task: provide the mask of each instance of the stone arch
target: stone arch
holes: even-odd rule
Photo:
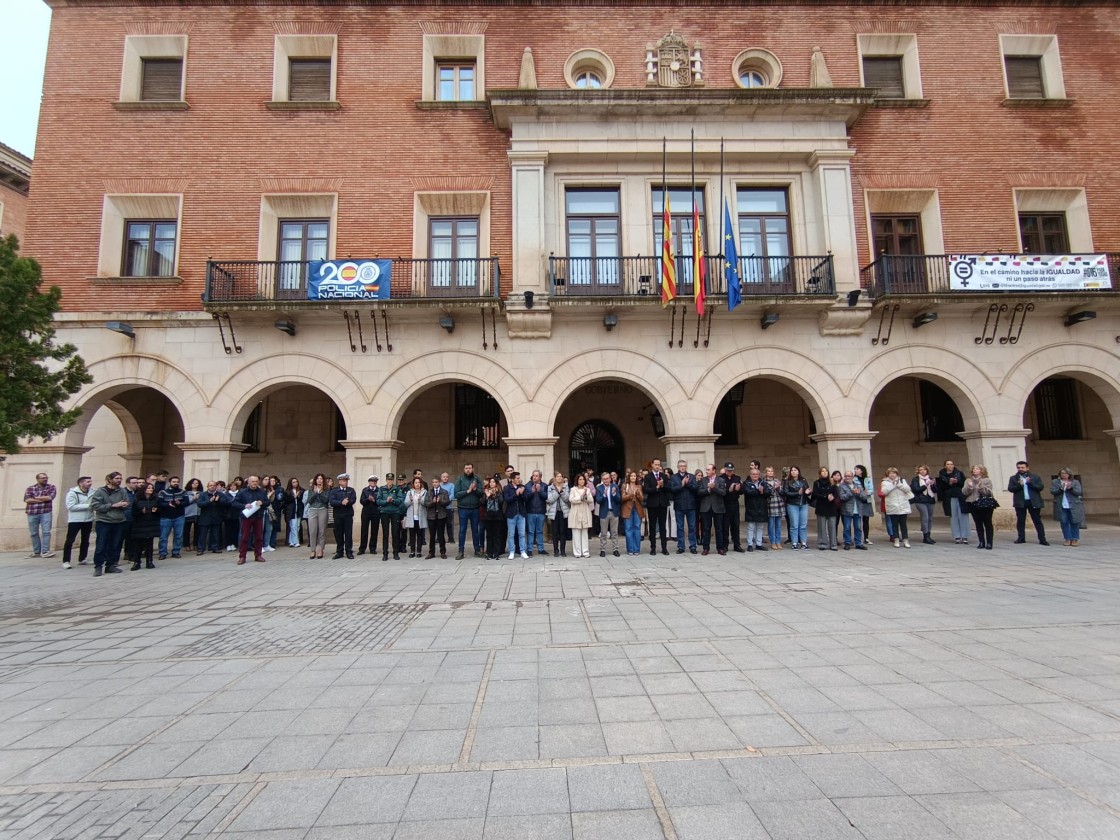
[[[603,349],[591,354],[585,353],[566,359],[543,376],[541,385],[533,396],[535,412],[530,416],[542,425],[535,433],[548,436],[555,427],[558,414],[563,404],[578,389],[595,381],[616,380],[637,386],[648,395],[660,411],[668,436],[691,430],[694,412],[690,410],[691,398],[675,375],[666,367],[658,362],[638,353],[623,349]]]
[[[488,356],[467,351],[443,352],[434,357],[425,355],[412,359],[389,373],[375,394],[371,413],[378,418],[383,418],[384,428],[371,436],[377,439],[395,439],[402,419],[411,403],[422,393],[433,386],[443,383],[458,382],[474,385],[488,392],[498,403],[508,423],[513,424],[514,409],[525,405],[529,399],[515,376]],[[511,425],[510,434],[517,437]]]
[[[865,421],[869,419],[874,401],[889,383],[903,377],[915,377],[933,382],[947,392],[954,400],[967,430],[977,430],[991,427],[989,414],[985,414],[983,406],[999,406],[1002,397],[989,379],[966,355],[931,345],[908,345],[904,347],[893,348],[873,358],[854,375],[849,390],[849,399],[854,400]],[[952,377],[945,372],[952,371]]]
[[[731,387],[744,379],[761,378],[771,379],[789,387],[803,399],[813,416],[818,433],[833,431],[837,424],[835,415],[826,414],[825,406],[840,407],[847,398],[831,374],[814,361],[803,354],[777,347],[751,347],[732,352],[715,362],[694,389],[693,402],[706,407],[706,427],[710,432],[720,402]]]
[[[1000,385],[1000,391],[1017,406],[1020,418],[1032,393],[1041,382],[1050,376],[1065,375],[1079,380],[1093,389],[1105,404],[1112,418],[1113,428],[1120,428],[1120,379],[1105,372],[1120,369],[1120,360],[1116,355],[1092,346],[1062,343],[1044,347],[1022,358],[1008,369]]]
[[[143,435],[139,424],[133,415],[127,408],[112,400],[107,400],[102,406],[110,411],[121,425],[125,436],[126,452],[133,452],[142,451]]]
[[[246,365],[223,383],[214,396],[211,406],[214,421],[219,427],[213,430],[214,440],[240,442],[246,422],[256,399],[285,387],[296,384],[308,385],[326,394],[341,411],[349,430],[356,424],[355,409],[368,405],[369,399],[361,385],[351,374],[327,359],[309,354],[287,353],[279,356],[269,356]]]
[[[64,433],[63,441],[68,445],[82,445],[89,424],[97,410],[122,392],[135,388],[149,388],[163,395],[177,411],[186,429],[191,427],[190,419],[206,406],[207,401],[201,388],[196,381],[181,369],[161,358],[144,354],[124,354],[91,363],[88,368],[95,381],[68,400],[70,406],[80,406],[84,409],[78,421]]]

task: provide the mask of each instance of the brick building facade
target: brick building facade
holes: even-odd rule
[[[55,0],[26,247],[64,294],[59,333],[79,346],[96,380],[74,400],[88,409],[76,428],[5,462],[0,544],[23,541],[17,492],[40,467],[64,485],[81,473],[164,468],[205,479],[264,469],[305,479],[312,472],[456,468],[470,459],[486,473],[509,461],[524,469],[640,466],[654,457],[839,467],[959,463],[986,463],[999,484],[1025,453],[1046,476],[1067,463],[1083,476],[1090,513],[1115,515],[1120,414],[1120,312],[1115,295],[1120,247],[1120,140],[1111,128],[1114,55],[1120,20],[1106,3],[632,3],[239,3],[231,5]],[[1083,265],[1073,255],[1100,255],[1076,285],[987,290],[961,285],[949,255],[1054,255],[1047,265]],[[665,309],[657,302],[663,182],[668,185],[681,291],[691,295],[692,202],[696,202],[708,252],[707,311],[699,318],[690,296]],[[308,301],[308,261],[322,258],[385,265],[392,275],[389,300]],[[742,305],[729,312],[722,208],[734,234]],[[105,330],[108,321],[128,323],[132,336]]]
[[[32,161],[24,155],[7,146],[0,144],[0,237],[15,235],[22,242],[25,230]]]

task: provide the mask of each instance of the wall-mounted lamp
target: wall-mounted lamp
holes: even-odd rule
[[[440,317],[438,322],[440,327],[447,331],[450,335],[452,333],[455,327],[455,323],[453,317],[448,314]]]
[[[848,307],[855,307],[858,303],[858,301],[862,292],[862,289],[856,289],[851,291],[847,295],[847,303]]]
[[[611,313],[604,314],[603,324],[608,332],[613,330],[618,325],[619,321],[617,314]]]
[[[290,336],[295,336],[296,332],[296,325],[291,320],[281,320],[274,322],[274,327]]]
[[[132,326],[128,322],[114,321],[106,322],[106,329],[126,336],[132,339],[136,337]]]
[[[526,291],[524,294],[524,301],[526,309],[532,309],[534,306],[535,293],[532,291]]]
[[[774,312],[768,312],[763,314],[760,320],[760,325],[763,330],[765,330],[779,321],[779,314]]]
[[[1096,311],[1083,310],[1082,311],[1074,312],[1066,316],[1064,324],[1067,328],[1077,324],[1095,319],[1097,315]]]
[[[938,313],[933,311],[929,311],[918,314],[913,320],[912,326],[916,329],[933,322],[939,318]]]

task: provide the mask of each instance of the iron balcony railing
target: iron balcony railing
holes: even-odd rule
[[[391,259],[391,299],[471,299],[497,297],[500,286],[500,269],[498,257],[472,259]],[[205,303],[308,301],[307,279],[309,263],[297,261],[248,261],[210,260],[207,264]]]
[[[1021,291],[1012,287],[1003,290],[988,288],[964,289],[951,287],[952,272],[950,255],[918,255],[910,256],[884,255],[861,270],[861,286],[869,291],[873,298],[889,295],[916,295],[945,293],[966,294],[973,292],[992,294]],[[1117,274],[1120,269],[1120,254],[1107,254],[1109,273],[1109,283],[1098,289],[1086,290],[1093,292],[1118,290]],[[1031,255],[1008,255],[1026,260],[1031,260]],[[1082,257],[1091,255],[1064,255],[1071,257]],[[1067,293],[1081,291],[1067,289],[1062,291]]]
[[[556,296],[610,297],[660,297],[662,261],[660,257],[551,257],[549,263],[551,293]],[[738,260],[741,297],[835,295],[832,256],[810,256],[762,257],[742,256]],[[726,295],[725,259],[721,256],[707,256],[705,262],[707,295]],[[693,261],[685,255],[676,258],[677,292],[679,297],[691,297],[694,291]]]

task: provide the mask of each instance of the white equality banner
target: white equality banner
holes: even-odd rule
[[[950,255],[950,289],[974,291],[992,290],[1005,291],[1048,291],[1110,289],[1111,283],[1107,255],[989,255]]]

